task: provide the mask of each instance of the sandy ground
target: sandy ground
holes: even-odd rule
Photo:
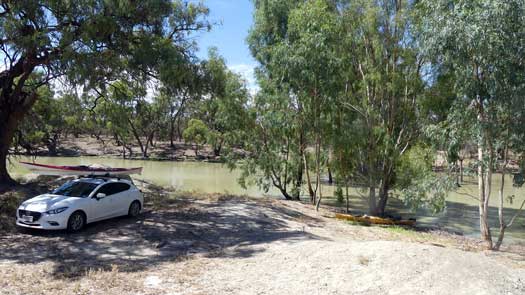
[[[48,233],[32,231],[0,235],[0,294],[312,294],[525,294],[525,252],[521,249],[497,253],[480,251],[478,241],[442,234],[353,225],[333,219],[328,211],[315,212],[308,204],[273,200],[256,200],[234,197],[209,197],[205,199],[188,198],[162,200],[163,209],[148,209],[140,219],[119,218],[90,225],[81,233],[71,235],[61,232]],[[150,203],[150,208],[158,208],[158,200]]]

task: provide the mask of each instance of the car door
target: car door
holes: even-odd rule
[[[117,216],[125,215],[128,214],[129,206],[131,202],[130,194],[130,190],[131,186],[129,184],[122,182],[118,183],[115,183],[115,191],[113,196],[113,201],[115,206],[115,210],[114,214]]]
[[[116,183],[106,183],[97,190],[93,196],[92,203],[92,208],[91,212],[93,221],[98,220],[109,218],[115,215],[117,209],[117,205],[114,200],[113,196],[115,195],[116,187]],[[106,196],[97,200],[96,195],[103,192]]]

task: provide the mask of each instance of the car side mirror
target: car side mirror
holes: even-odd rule
[[[102,199],[106,197],[106,194],[102,193],[97,193],[95,197],[97,200]]]

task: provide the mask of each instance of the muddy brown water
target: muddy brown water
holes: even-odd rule
[[[264,192],[253,184],[246,189],[240,186],[237,181],[240,175],[240,170],[231,170],[224,165],[218,163],[194,162],[148,161],[95,157],[38,157],[36,162],[40,163],[60,165],[79,165],[102,164],[114,167],[143,167],[143,174],[134,176],[133,178],[150,182],[163,186],[171,186],[182,191],[192,191],[206,193],[219,193],[242,194],[259,197],[279,197],[279,193],[275,190]],[[441,228],[468,236],[479,237],[479,220],[476,179],[472,177],[466,177],[465,182],[458,190],[449,194],[447,198],[447,209],[442,213],[434,215],[426,210],[422,209],[414,213],[409,211],[399,200],[392,200],[389,210],[394,215],[402,215],[417,218],[419,225]],[[514,196],[513,202],[505,201],[505,215],[508,220],[518,209],[525,197],[525,188],[516,188],[512,186],[511,178],[506,178],[505,196]],[[506,241],[513,243],[525,243],[525,212],[523,212],[511,228],[507,230]],[[490,204],[491,225],[496,229],[498,222],[497,217],[498,191],[501,178],[499,174],[493,177],[492,193]],[[366,212],[366,203],[363,197],[365,193],[357,189],[351,189],[350,209],[354,212]],[[33,161],[26,157],[11,158],[9,170],[16,177],[27,175],[29,171],[19,165],[17,161]],[[327,203],[336,204],[333,196],[334,186],[323,185],[322,189]]]

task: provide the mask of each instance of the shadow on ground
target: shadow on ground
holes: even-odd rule
[[[81,233],[69,234],[62,232],[28,231],[0,236],[0,262],[7,261],[30,265],[42,262],[53,262],[52,276],[67,278],[78,278],[87,274],[90,269],[110,270],[117,265],[119,271],[140,271],[163,263],[194,257],[193,253],[210,257],[249,257],[264,248],[252,246],[275,242],[293,243],[307,239],[324,239],[303,231],[300,226],[290,226],[290,221],[305,221],[311,224],[321,222],[290,209],[274,207],[270,202],[264,203],[232,198],[227,200],[209,201],[197,201],[189,199],[179,199],[166,202],[166,208],[162,210],[147,211],[138,219],[118,218],[88,225]]]

